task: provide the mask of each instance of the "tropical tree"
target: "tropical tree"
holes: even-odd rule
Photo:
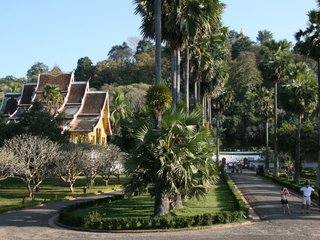
[[[295,46],[295,50],[299,51],[301,53],[310,57],[315,60],[318,64],[318,104],[317,108],[318,126],[318,135],[319,133],[318,142],[318,160],[317,177],[319,201],[320,203],[320,49],[319,47],[320,41],[319,37],[320,33],[320,0],[317,0],[318,8],[317,10],[311,10],[308,14],[308,27],[304,30],[299,30],[296,34],[296,38],[297,42]]]
[[[265,87],[262,87],[259,92],[258,95],[258,108],[260,113],[264,119],[265,121],[265,146],[266,150],[265,165],[264,169],[265,173],[268,173],[270,165],[269,162],[269,122],[271,118],[273,115],[273,105],[272,92]]]
[[[115,133],[118,133],[120,130],[120,125],[122,120],[125,119],[127,113],[126,112],[126,107],[125,96],[123,91],[119,89],[115,89],[115,91],[113,91],[111,101],[111,109],[113,109],[113,111],[111,113],[110,118],[112,126],[111,127]]]
[[[46,138],[26,134],[22,135],[19,135],[11,139],[5,141],[4,146],[4,151],[14,154],[14,161],[11,165],[13,176],[19,178],[25,182],[27,186],[29,197],[32,197],[34,192],[39,186],[44,179],[54,174],[54,169],[55,163],[60,157],[59,145]]]
[[[287,74],[288,66],[291,60],[290,49],[290,43],[286,40],[280,40],[279,42],[272,40],[265,43],[266,48],[263,53],[264,57],[260,66],[264,80],[274,83],[274,134],[275,138],[274,143],[274,175],[278,175],[279,173],[278,145],[278,138],[277,134],[278,126],[278,106],[277,108],[278,102],[277,98],[278,96],[278,83],[285,80],[287,78]]]
[[[166,214],[173,208],[180,207],[182,201],[192,197],[199,198],[204,196],[213,184],[217,176],[217,171],[215,163],[212,159],[213,149],[213,141],[210,132],[207,128],[201,128],[199,132],[196,127],[201,119],[201,114],[193,112],[189,115],[181,110],[179,111],[172,109],[164,113],[162,121],[161,128],[155,129],[143,128],[138,135],[139,142],[136,150],[133,154],[133,157],[126,162],[126,167],[129,173],[130,181],[126,188],[127,193],[132,194],[142,192],[148,190],[155,195],[155,216]],[[154,159],[158,159],[159,166],[154,173]],[[160,195],[157,195],[156,185],[160,184]],[[154,182],[154,175],[158,176],[160,183]],[[156,199],[160,197],[163,199]]]
[[[49,69],[48,66],[41,62],[35,62],[27,72],[27,78],[29,82],[37,82],[38,78],[38,75],[42,73],[48,72]]]
[[[63,96],[62,96],[60,87],[56,85],[51,84],[47,84],[44,86],[42,98],[41,100],[44,104],[48,111],[51,115],[55,115],[62,104],[63,102]]]
[[[89,57],[83,57],[85,58],[80,58],[77,63],[77,67],[74,74],[75,74],[75,81],[87,81],[93,77],[94,71],[94,67],[92,62]]]
[[[298,121],[296,129],[297,134],[296,141],[295,167],[295,176],[294,180],[298,183],[300,181],[301,151],[301,127],[302,121],[306,113],[314,110],[316,106],[316,99],[317,89],[315,77],[313,72],[308,67],[305,63],[298,63],[291,66],[290,73],[290,78],[285,86],[288,90],[285,95],[284,99],[288,101],[283,101],[286,106],[288,110],[294,113],[298,116]]]
[[[258,31],[258,36],[256,38],[257,42],[258,42],[262,45],[269,41],[273,39],[273,35],[270,31],[266,30],[262,30],[264,31]]]
[[[13,169],[12,165],[14,164],[14,155],[10,152],[9,152],[2,148],[0,148],[0,181],[5,179],[8,177],[13,176]]]
[[[57,168],[57,174],[65,183],[69,184],[69,186],[70,192],[74,192],[74,185],[76,181],[83,173],[87,164],[86,163],[86,157],[85,152],[87,147],[86,144],[79,144],[67,143],[69,144],[64,144],[61,149],[62,150],[61,154],[61,158],[56,162]]]
[[[121,151],[119,147],[113,144],[108,144],[106,145],[97,145],[96,147],[98,151],[98,160],[99,164],[98,165],[97,172],[102,178],[105,182],[106,186],[107,186],[111,175],[118,177],[118,181],[119,180],[125,158],[125,154]]]

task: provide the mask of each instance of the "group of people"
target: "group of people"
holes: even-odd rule
[[[305,212],[308,214],[310,213],[311,197],[311,195],[314,190],[310,185],[310,181],[308,180],[306,180],[304,185],[306,185],[300,189],[303,195],[303,200],[301,208],[302,213]],[[288,199],[289,193],[288,189],[286,187],[282,187],[281,190],[280,194],[281,198],[281,202],[283,209],[283,213],[285,214],[286,212],[291,215],[291,211],[290,211]]]

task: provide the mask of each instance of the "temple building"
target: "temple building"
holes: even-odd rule
[[[48,85],[59,87],[61,95],[61,102],[58,106],[56,114],[61,113],[63,117],[62,130],[70,132],[70,141],[76,143],[86,141],[88,141],[94,144],[107,144],[107,136],[111,136],[112,132],[110,126],[110,122],[109,99],[108,92],[94,91],[89,91],[89,82],[77,82],[74,78],[74,73],[62,73],[59,71],[51,71],[51,72],[39,75],[37,83],[28,83],[24,85],[21,93],[6,93],[3,98],[2,104],[0,110],[4,119],[8,122],[18,122],[21,117],[21,114],[31,108],[34,101],[42,101],[44,95],[45,87]]]

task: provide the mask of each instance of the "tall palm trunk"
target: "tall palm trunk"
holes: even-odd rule
[[[265,167],[265,174],[268,174],[269,168],[269,129],[268,118],[266,118],[265,129],[266,127],[266,140],[265,144],[266,150]]]
[[[318,122],[318,161],[317,176],[318,194],[318,203],[320,206],[320,58],[318,58],[318,74],[317,72],[318,78],[318,104],[317,108],[318,108],[317,114]]]
[[[163,1],[159,0],[155,0],[155,34],[156,52],[155,60],[156,64],[156,84],[160,84],[161,82],[161,2]]]
[[[278,122],[277,111],[277,82],[275,82],[274,91],[274,133],[275,137],[274,146],[274,175],[277,176],[279,175],[279,168],[278,151],[278,132],[277,134],[278,129],[277,120]]]
[[[220,135],[220,113],[217,114],[217,118],[216,125],[217,123],[216,129],[217,127],[216,132],[216,163],[218,167],[219,164],[219,159],[220,149],[219,147],[220,143],[219,139]]]
[[[181,82],[180,71],[181,73],[180,64],[181,60],[180,53],[180,48],[177,48],[176,51],[176,65],[175,63],[176,71],[176,82],[177,80],[176,97],[177,99],[176,100],[178,105],[180,102],[180,88]]]
[[[301,182],[300,181],[300,171],[301,171],[300,167],[301,163],[300,156],[300,150],[301,132],[301,126],[302,116],[303,115],[299,114],[299,117],[297,129],[296,149],[295,164],[295,174],[294,181],[297,183]]]
[[[178,106],[177,105],[177,94],[176,96],[177,90],[177,81],[176,76],[177,78],[176,70],[177,72],[176,65],[176,53],[175,49],[171,48],[171,87],[173,102],[174,107]]]
[[[189,48],[187,45],[186,50],[186,71],[185,76],[186,80],[185,85],[185,98],[186,104],[187,114],[189,114],[189,79],[190,75],[189,73],[190,69],[189,69],[190,67],[189,63],[190,59],[189,56]]]

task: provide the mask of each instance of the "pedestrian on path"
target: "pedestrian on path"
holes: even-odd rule
[[[311,186],[310,188],[310,181],[308,180],[305,181],[305,186],[300,189],[301,192],[303,192],[303,202],[301,207],[302,211],[302,214],[305,209],[306,206],[306,213],[309,214],[310,212],[309,213],[311,202],[311,195],[314,190]]]
[[[290,216],[291,212],[289,207],[288,198],[289,192],[287,188],[286,187],[282,187],[281,190],[280,194],[281,198],[281,202],[283,209],[283,214],[287,213],[286,212],[286,208],[288,213]]]

